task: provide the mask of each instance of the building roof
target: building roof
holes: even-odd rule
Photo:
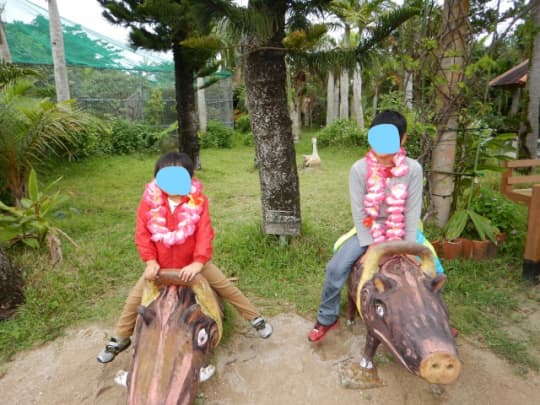
[[[493,79],[489,82],[489,86],[494,87],[504,87],[508,88],[517,87],[522,87],[526,84],[527,80],[528,66],[528,60],[524,60],[524,61],[517,65],[500,75]]]

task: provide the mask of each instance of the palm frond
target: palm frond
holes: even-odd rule
[[[314,52],[292,52],[288,55],[292,60],[292,62],[313,71],[324,72],[333,71],[336,73],[346,68],[352,69],[357,62],[355,50],[351,49],[336,48],[328,51]]]
[[[411,18],[421,13],[421,2],[418,0],[415,1],[398,9],[390,11],[380,16],[377,21],[375,28],[368,33],[366,37],[360,39],[359,44],[356,49],[356,53],[359,63],[363,64],[369,56],[369,53],[379,44],[384,40],[395,30],[405,22]]]

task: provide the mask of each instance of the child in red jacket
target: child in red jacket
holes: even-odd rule
[[[147,185],[137,212],[136,231],[135,241],[140,255],[146,266],[144,273],[128,295],[113,336],[97,357],[98,362],[105,363],[112,361],[118,353],[126,349],[130,344],[137,317],[137,306],[140,305],[145,280],[155,280],[159,273],[160,268],[181,268],[179,276],[183,281],[188,282],[197,274],[201,274],[221,297],[227,300],[238,310],[242,317],[249,320],[261,338],[268,338],[272,333],[272,327],[238,288],[233,285],[211,261],[213,251],[212,244],[214,233],[211,223],[208,206],[208,199],[202,192],[202,184],[193,176],[193,162],[186,153],[171,152],[164,155],[156,162],[153,181]]]

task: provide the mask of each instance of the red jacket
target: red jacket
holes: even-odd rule
[[[141,259],[146,262],[153,259],[157,261],[161,268],[182,268],[196,261],[205,264],[212,258],[213,249],[212,244],[212,240],[214,236],[214,231],[212,227],[210,218],[207,197],[201,194],[204,201],[200,218],[196,225],[196,229],[193,235],[189,236],[182,244],[173,245],[169,247],[161,242],[155,242],[150,239],[152,235],[147,226],[149,212],[151,208],[150,204],[142,199],[139,205],[137,212],[136,231],[135,240]],[[166,207],[166,224],[169,230],[174,230],[178,224],[178,219],[170,210],[166,195],[162,199]],[[175,208],[176,212],[184,202],[183,202]]]

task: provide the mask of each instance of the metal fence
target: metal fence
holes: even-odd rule
[[[149,72],[137,70],[122,70],[69,66],[68,71],[71,97],[79,108],[95,115],[120,118],[157,125],[165,127],[176,121],[176,105],[174,83],[174,72]],[[212,120],[217,121],[228,127],[233,127],[233,103],[232,82],[231,77],[224,77],[205,89],[208,121]],[[42,76],[39,85],[44,89],[54,89],[54,74],[52,65],[25,65],[41,72]]]

